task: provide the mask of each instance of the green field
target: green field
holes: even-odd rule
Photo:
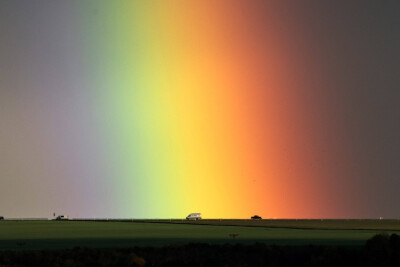
[[[311,229],[340,230],[338,229],[347,230],[387,230],[400,231],[400,220],[390,219],[392,220],[362,219],[297,219],[275,219],[259,220],[237,219],[205,219],[196,221],[192,220],[190,221],[180,219],[182,220],[142,220],[137,222],[166,222],[180,224],[210,225],[229,226],[240,226],[257,227],[280,228],[303,229]]]
[[[205,221],[184,223],[176,221],[150,222],[114,222],[74,221],[0,221],[0,250],[27,249],[55,249],[72,248],[78,246],[84,247],[109,248],[140,246],[156,246],[182,244],[193,242],[198,242],[218,244],[229,243],[238,243],[250,244],[256,242],[262,242],[267,244],[288,245],[306,245],[310,244],[321,245],[362,245],[375,234],[385,233],[389,234],[394,233],[400,234],[399,230],[390,228],[371,230],[321,229],[316,228],[304,229],[284,228],[286,224],[275,225],[271,227],[263,225],[263,221],[259,222],[248,221],[249,224],[258,223],[258,227],[238,226],[194,225],[212,223]],[[216,225],[224,221],[213,220]],[[233,239],[232,234],[239,235]],[[226,220],[226,224],[234,224]],[[241,225],[246,223],[241,219]]]

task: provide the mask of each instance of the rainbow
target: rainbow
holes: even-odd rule
[[[86,5],[84,21],[83,35],[89,38],[85,53],[90,71],[88,75],[94,94],[100,94],[97,110],[101,116],[100,129],[106,140],[104,149],[110,158],[106,162],[114,203],[119,213],[140,217],[179,217],[191,212],[202,212],[204,217],[246,218],[256,213],[269,217],[290,217],[308,215],[307,208],[313,215],[318,208],[309,187],[314,191],[318,187],[317,172],[306,165],[312,155],[306,151],[300,155],[296,150],[309,138],[302,129],[311,126],[300,98],[296,99],[297,73],[290,69],[299,65],[296,57],[290,57],[280,43],[285,37],[269,25],[276,21],[268,5],[249,5],[239,1],[118,1]],[[303,204],[296,203],[300,198]]]
[[[35,193],[20,193],[19,198],[29,200],[15,208],[20,214],[27,211],[45,216],[54,210],[76,217],[182,218],[193,212],[200,212],[204,218],[248,218],[256,214],[266,218],[318,218],[346,216],[353,206],[348,204],[355,186],[344,179],[352,174],[349,166],[337,166],[329,162],[345,162],[347,156],[339,146],[345,144],[343,128],[328,111],[335,110],[324,91],[318,88],[323,73],[312,54],[300,53],[307,51],[295,10],[282,2],[256,1],[175,0],[139,1],[90,1],[45,5],[32,11],[36,15],[32,20],[37,29],[31,37],[21,34],[14,38],[29,38],[20,44],[31,44],[36,35],[40,35],[32,47],[46,51],[22,64],[19,71],[23,70],[28,74],[15,86],[31,89],[21,98],[18,89],[2,96],[11,99],[3,102],[8,111],[14,108],[22,113],[15,118],[33,117],[29,133],[15,146],[4,149],[19,152],[9,157],[11,173],[25,181],[9,183],[17,188],[9,192],[27,192],[18,187],[21,183]],[[3,133],[24,132],[26,126],[11,118]],[[19,99],[27,99],[19,108]],[[25,177],[41,177],[32,181]],[[9,27],[20,27],[17,22]],[[322,118],[333,118],[328,123]],[[27,116],[25,110],[34,111]]]

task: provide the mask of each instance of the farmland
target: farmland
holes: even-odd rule
[[[119,248],[137,246],[153,246],[176,245],[191,243],[202,243],[217,244],[234,243],[251,244],[258,242],[270,245],[274,244],[279,245],[333,245],[362,246],[366,240],[377,234],[386,233],[400,233],[400,223],[396,220],[375,220],[355,221],[333,220],[329,221],[305,220],[300,221],[290,220],[264,220],[260,221],[240,220],[206,220],[196,221],[168,220],[142,220],[140,221],[9,221],[0,221],[0,250],[9,250],[52,249],[61,249],[77,247],[110,248]]]
[[[400,220],[390,219],[392,220],[362,219],[285,219],[252,220],[244,219],[205,219],[196,221],[192,220],[141,220],[148,222],[158,222],[182,224],[206,225],[227,226],[263,227],[274,228],[306,229],[335,230],[387,230],[400,231]]]

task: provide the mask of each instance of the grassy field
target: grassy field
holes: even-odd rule
[[[138,246],[156,246],[182,244],[193,242],[199,242],[216,244],[231,243],[238,243],[251,244],[255,242],[280,245],[346,245],[355,246],[362,245],[375,234],[385,233],[389,234],[394,233],[400,234],[400,230],[392,229],[392,223],[385,228],[375,227],[375,230],[349,230],[343,229],[343,225],[339,224],[337,229],[318,229],[318,227],[306,229],[295,229],[303,227],[292,227],[294,222],[283,224],[275,224],[269,227],[268,222],[245,222],[241,219],[239,226],[194,225],[198,224],[235,224],[229,220],[225,221],[213,220],[213,222],[204,220],[196,222],[168,221],[149,223],[152,221],[135,222],[54,221],[0,221],[0,250],[31,249],[60,249],[81,246],[100,248],[112,248]],[[244,224],[257,224],[258,227],[248,227]],[[232,234],[238,235],[233,239]]]
[[[307,219],[309,220],[301,219],[297,220],[289,219],[276,219],[258,220],[236,219],[210,219],[212,220],[205,219],[196,221],[180,220],[146,220],[146,222],[165,222],[181,224],[196,224],[228,226],[239,226],[258,227],[281,228],[304,229],[316,229],[337,230],[341,229],[345,230],[387,230],[400,231],[400,220],[395,220],[359,219],[337,220],[339,219]]]

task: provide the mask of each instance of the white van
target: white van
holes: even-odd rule
[[[193,213],[189,214],[186,218],[188,220],[197,220],[202,219],[201,217],[201,213]]]
[[[55,219],[58,220],[69,220],[68,216],[64,215],[60,215]]]

